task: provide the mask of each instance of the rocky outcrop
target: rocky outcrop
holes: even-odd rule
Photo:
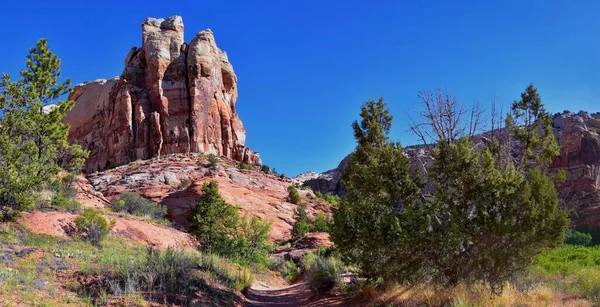
[[[562,206],[568,209],[576,224],[585,224],[590,227],[600,228],[600,112],[592,115],[586,112],[573,113],[568,111],[554,115],[552,123],[554,133],[560,146],[560,155],[554,159],[550,169],[555,171],[564,169],[567,179],[558,186]],[[331,193],[340,195],[341,191],[340,180],[341,174],[349,159],[349,154],[338,167],[321,174],[311,172],[310,176],[304,175],[294,178],[299,182],[309,186],[314,190],[323,193]],[[427,169],[433,161],[430,154],[431,147],[422,145],[423,146],[411,146],[403,149],[411,161],[413,170],[419,172],[422,178],[426,178]],[[475,142],[474,147],[482,142]],[[426,184],[425,189],[432,188]]]
[[[295,215],[296,205],[287,201],[287,188],[292,184],[291,180],[265,173],[257,169],[249,170],[241,170],[230,160],[222,159],[217,166],[211,167],[206,157],[193,154],[185,156],[170,155],[158,160],[142,160],[102,172],[91,174],[87,177],[96,194],[105,198],[110,202],[117,200],[124,190],[137,194],[167,207],[169,219],[185,229],[188,225],[188,216],[190,209],[194,207],[198,198],[202,195],[202,184],[213,180],[218,183],[220,193],[227,202],[239,208],[242,214],[249,214],[271,223],[270,239],[275,242],[284,241],[291,238],[291,231],[296,219]],[[299,190],[303,203],[307,203],[307,213],[313,217],[320,209],[327,215],[331,214],[330,204],[318,199],[307,190]]]
[[[142,25],[142,48],[133,47],[126,56],[124,70],[120,76],[107,80],[98,80],[76,86],[69,97],[76,105],[67,114],[64,121],[70,125],[69,141],[80,144],[91,152],[84,170],[92,172],[127,164],[135,160],[152,158],[167,154],[196,152],[211,153],[246,163],[261,164],[260,157],[245,146],[246,134],[242,123],[236,112],[235,104],[237,97],[237,78],[225,52],[217,47],[213,34],[210,30],[201,31],[187,45],[184,40],[184,26],[181,17],[175,16],[165,19],[147,18]]]

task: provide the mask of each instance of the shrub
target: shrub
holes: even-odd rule
[[[139,216],[143,216],[145,215],[155,219],[163,219],[167,213],[167,209],[166,207],[153,202],[136,194],[129,192],[124,192],[120,194],[120,199],[117,201],[112,203],[112,207],[113,211],[118,212],[126,212],[133,215]]]
[[[59,190],[54,196],[51,201],[51,207],[52,207],[60,211],[75,212],[79,212],[81,208],[81,204],[77,201],[67,196],[60,191]]]
[[[270,174],[270,167],[267,165],[263,164],[261,167],[261,171],[268,174],[269,172]]]
[[[294,204],[298,204],[300,201],[300,196],[296,188],[292,185],[291,184],[288,188],[288,201]]]
[[[188,218],[190,222],[190,232],[197,237],[204,249],[211,253],[215,253],[224,256],[241,263],[259,262],[264,263],[268,262],[268,252],[270,248],[268,241],[270,229],[270,224],[262,221],[256,217],[249,219],[246,215],[240,218],[238,209],[228,204],[221,196],[216,182],[204,183],[203,194],[197,201]]]
[[[250,164],[243,163],[239,163],[238,166],[239,169],[246,170],[252,170],[253,168],[254,167]]]
[[[86,208],[81,215],[75,219],[75,223],[77,231],[81,236],[85,240],[90,242],[95,245],[97,245],[107,236],[110,231],[114,226],[115,222],[114,220],[109,223],[99,212],[94,210],[90,208]]]
[[[324,196],[324,200],[328,202],[330,204],[334,206],[338,206],[341,201],[341,197],[337,195],[333,194],[327,194],[325,195]]]
[[[301,272],[300,268],[296,265],[294,261],[290,260],[284,262],[280,265],[278,269],[281,275],[286,281],[290,283],[294,281],[300,276]]]
[[[586,246],[590,244],[592,240],[592,238],[591,234],[587,233],[580,232],[573,229],[568,229],[565,233],[565,244],[576,245],[581,245]]]
[[[299,239],[305,236],[312,228],[311,221],[308,216],[306,210],[306,204],[301,204],[297,206],[295,213],[296,217],[296,221],[293,227],[292,232],[295,238]]]
[[[317,256],[316,259],[312,260],[306,271],[307,280],[309,285],[316,289],[320,293],[326,293],[341,282],[341,276],[343,272],[343,266],[340,260],[334,257],[327,257]]]
[[[219,159],[215,154],[209,154],[207,157],[208,162],[210,167],[216,167],[218,165]]]
[[[314,195],[319,199],[324,199],[324,195],[319,191],[315,191],[317,192],[314,192]]]
[[[319,210],[313,223],[313,231],[320,232],[328,232],[329,230],[329,222],[326,217],[323,211]]]

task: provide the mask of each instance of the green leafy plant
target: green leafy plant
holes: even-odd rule
[[[81,204],[78,201],[64,195],[63,192],[59,191],[54,196],[51,201],[51,207],[60,211],[75,212],[79,212],[81,208]]]
[[[307,214],[306,208],[307,208],[306,204],[299,204],[295,211],[296,221],[293,227],[292,232],[295,238],[299,239],[305,236],[312,228],[311,221]]]
[[[115,221],[113,220],[109,222],[101,215],[101,213],[90,208],[86,208],[80,216],[75,219],[75,223],[77,231],[83,239],[90,242],[95,245],[99,245],[99,244],[108,234],[115,224]]]
[[[219,159],[217,155],[210,153],[207,157],[208,163],[209,161],[209,166],[214,168],[215,167],[218,165]]]
[[[253,168],[254,167],[250,164],[243,163],[239,163],[238,166],[239,169],[246,170],[252,170]]]
[[[576,230],[572,229],[567,229],[567,230],[565,234],[565,244],[586,246],[591,244],[590,243],[592,242],[592,238],[591,234],[587,233],[580,232]]]
[[[332,257],[317,256],[314,260],[310,261],[310,265],[306,268],[306,273],[308,284],[314,288],[320,293],[325,293],[337,286],[341,284],[341,276],[343,272],[343,264],[338,258]]]
[[[288,201],[294,204],[298,204],[300,201],[300,196],[297,189],[292,185],[291,184],[288,188]]]
[[[112,203],[112,210],[116,212],[126,212],[133,215],[141,216],[145,215],[155,219],[164,219],[167,213],[167,208],[159,204],[153,202],[136,194],[129,192],[122,192],[120,196],[119,200]]]
[[[257,262],[262,263],[268,262],[268,253],[271,247],[267,244],[271,225],[255,217],[250,218],[246,216],[240,217],[238,209],[228,204],[221,196],[216,181],[203,184],[203,195],[197,200],[196,205],[191,211],[189,217],[191,233],[197,237],[204,250],[224,256],[241,263]]]
[[[316,215],[314,222],[313,220],[313,225],[312,230],[318,232],[328,232],[329,230],[329,222],[324,212],[323,211],[319,210]]]

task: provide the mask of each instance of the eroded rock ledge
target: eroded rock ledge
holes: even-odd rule
[[[66,115],[65,122],[70,124],[69,141],[78,143],[91,152],[84,170],[89,173],[127,164],[135,160],[146,159],[168,154],[197,152],[215,154],[246,163],[261,164],[260,157],[245,146],[246,132],[235,108],[237,96],[237,78],[225,52],[217,47],[212,31],[207,29],[199,32],[187,45],[184,40],[184,26],[181,16],[175,16],[165,19],[147,18],[142,25],[142,48],[133,47],[126,56],[124,70],[120,76],[107,80],[98,80],[76,86],[68,98],[76,102],[74,108]]]

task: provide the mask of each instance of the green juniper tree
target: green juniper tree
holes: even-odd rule
[[[420,179],[410,172],[410,162],[398,144],[389,142],[387,137],[392,118],[382,100],[365,102],[361,111],[362,122],[352,124],[358,145],[342,177],[345,196],[334,212],[332,238],[345,260],[358,265],[367,276],[390,281],[414,283],[429,282],[443,286],[454,286],[460,283],[485,283],[495,293],[500,292],[505,282],[524,270],[543,249],[555,247],[562,242],[567,221],[565,213],[559,207],[554,177],[547,175],[546,170],[551,158],[559,152],[550,127],[550,123],[534,87],[529,86],[520,101],[515,102],[506,121],[507,129],[514,137],[503,141],[511,144],[499,144],[501,140],[474,139],[474,123],[464,123],[462,106],[445,95],[422,96],[429,98],[426,102],[425,124],[412,129],[434,140],[433,161],[427,172],[431,193],[422,193]],[[483,142],[483,146],[473,147],[473,142]],[[426,126],[428,131],[418,130]],[[515,125],[519,121],[526,124]]]
[[[69,126],[61,122],[67,112],[75,103],[67,100],[57,101],[70,90],[70,81],[59,82],[60,72],[60,59],[49,50],[46,39],[41,39],[27,57],[26,69],[21,71],[19,80],[13,82],[9,74],[3,74],[0,84],[0,219],[11,218],[20,211],[32,207],[38,191],[50,183],[61,170],[76,171],[82,167],[87,153],[77,145],[70,145],[67,140]],[[56,101],[54,106],[48,105]]]
[[[250,263],[266,264],[268,260],[268,253],[271,247],[268,242],[271,227],[270,223],[262,221],[256,217],[240,216],[237,208],[229,204],[221,197],[217,183],[213,181],[203,185],[203,195],[197,200],[196,205],[191,211],[188,217],[190,224],[190,232],[197,237],[201,244],[202,248],[210,253],[215,253],[245,264]]]
[[[361,122],[354,122],[352,126],[358,145],[343,174],[342,180],[345,196],[334,210],[333,223],[330,229],[332,239],[344,259],[350,263],[357,264],[367,277],[381,277],[393,279],[406,271],[411,262],[408,258],[418,257],[410,252],[412,241],[408,236],[407,227],[418,219],[406,218],[421,201],[420,181],[410,175],[410,162],[403,152],[399,143],[389,142],[388,138],[392,117],[383,100],[377,101],[371,100],[364,103],[361,109]]]

